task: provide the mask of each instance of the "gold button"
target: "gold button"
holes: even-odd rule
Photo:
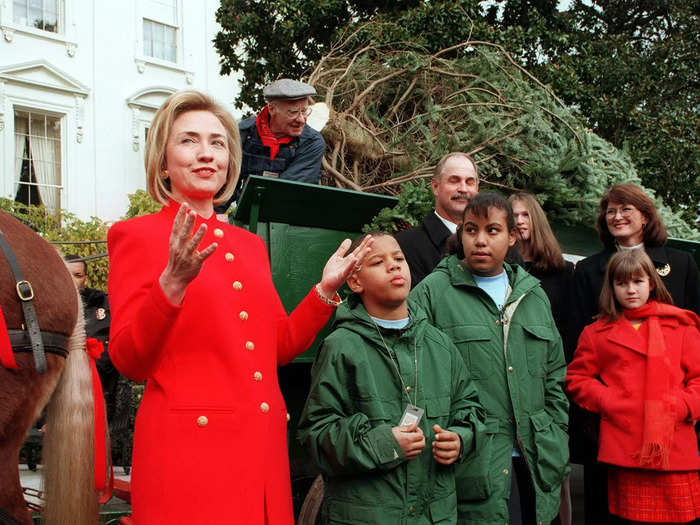
[[[286,419],[289,423],[290,419],[290,415],[288,411],[286,414]]]
[[[262,376],[261,372],[257,371],[254,373],[254,377],[255,381],[262,381]]]
[[[260,405],[260,408],[261,412],[266,413],[268,412],[270,408],[268,404],[266,402],[262,402]]]
[[[503,471],[504,475],[508,475],[509,474],[509,470],[508,469],[504,469]]]
[[[249,341],[248,340],[245,344],[246,349],[250,351],[254,350],[255,346],[253,342]]]
[[[248,318],[248,313],[245,311],[241,311],[239,315],[239,316],[242,321],[246,321]]]
[[[228,252],[225,255],[225,260],[229,262],[231,262],[234,260],[234,256],[232,253]]]
[[[412,506],[410,506],[408,510],[409,510],[409,513],[413,514],[415,512],[415,508]]]
[[[221,229],[217,228],[213,231],[214,236],[218,238],[222,238],[224,235],[223,231]]]
[[[208,419],[207,417],[202,415],[203,416],[199,416],[196,421],[198,426],[201,427],[205,427],[208,423]]]
[[[410,393],[412,390],[411,386],[406,386],[406,389],[405,389],[407,393]]]
[[[515,369],[511,366],[509,366],[508,369],[509,372],[513,372],[514,370]]]
[[[236,290],[241,290],[243,286],[241,282],[239,281],[235,281],[233,284],[233,288]]]

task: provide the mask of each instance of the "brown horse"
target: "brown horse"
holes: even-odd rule
[[[43,518],[47,525],[94,525],[98,519],[97,494],[94,487],[93,424],[93,400],[89,358],[85,351],[85,336],[81,302],[66,266],[57,251],[33,231],[6,213],[0,212],[0,227],[18,262],[25,279],[31,283],[34,293],[33,302],[41,331],[67,335],[67,358],[54,353],[46,353],[47,370],[44,374],[38,373],[32,352],[16,352],[14,356],[18,369],[10,369],[0,366],[0,523],[12,522],[8,515],[22,525],[32,523],[19,483],[18,459],[20,448],[31,426],[48,402],[47,419],[43,450],[45,503]],[[8,330],[24,328],[24,317],[12,271],[6,257],[0,251],[0,303]]]

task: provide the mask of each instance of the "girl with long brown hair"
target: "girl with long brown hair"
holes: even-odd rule
[[[574,267],[572,263],[566,261],[563,257],[561,248],[550,226],[544,211],[534,196],[525,192],[520,192],[510,196],[509,201],[512,207],[517,231],[517,241],[516,248],[523,261],[524,268],[532,275],[539,279],[542,287],[549,298],[555,323],[563,339],[565,350],[567,345],[566,313],[569,301],[569,294]]]

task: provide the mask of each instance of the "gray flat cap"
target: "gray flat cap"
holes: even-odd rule
[[[266,86],[263,90],[263,95],[266,100],[283,99],[293,100],[315,95],[316,91],[311,85],[298,81],[290,79],[280,79]]]

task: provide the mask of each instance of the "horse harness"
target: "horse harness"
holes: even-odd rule
[[[23,311],[24,323],[26,330],[8,329],[7,332],[12,350],[17,353],[32,352],[37,370],[39,374],[45,374],[47,365],[45,351],[66,358],[68,353],[67,348],[67,335],[51,332],[41,331],[33,303],[34,291],[30,282],[25,279],[17,260],[2,230],[0,230],[0,247],[10,267],[15,284],[15,288]]]

